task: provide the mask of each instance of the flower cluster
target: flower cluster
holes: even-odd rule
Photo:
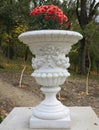
[[[42,18],[44,19],[40,21],[43,22],[41,21],[47,20],[48,21],[49,20],[54,21],[54,24],[57,23],[60,25],[63,25],[66,30],[69,26],[68,17],[65,15],[64,14],[62,10],[56,6],[54,5],[43,5],[45,6],[40,6],[35,8],[30,12],[30,16],[39,17],[40,16],[44,16]],[[43,23],[46,24],[47,24],[47,22]]]

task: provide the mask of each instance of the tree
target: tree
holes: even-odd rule
[[[6,34],[7,38],[6,36],[7,40],[6,38],[7,42],[6,41],[7,45],[6,43],[7,47],[6,45],[7,48],[5,49],[6,55],[10,58],[12,58],[14,54],[14,52],[11,40],[11,35],[10,31],[12,30],[15,25],[16,27],[17,22],[16,24],[15,15],[15,9],[17,9],[13,7],[15,7],[14,4],[16,3],[11,0],[9,2],[8,0],[2,1],[0,0],[0,33],[1,33],[0,37],[1,41],[0,42],[4,42],[5,37],[4,37]],[[0,44],[2,47],[1,43]]]
[[[97,47],[98,49],[98,42],[97,44],[98,38],[94,38],[93,40],[92,35],[90,35],[90,31],[94,33],[95,29],[94,30],[94,25],[97,26],[94,21],[94,16],[98,15],[97,14],[97,9],[99,5],[99,1],[97,4],[95,1],[96,0],[68,0],[70,1],[64,0],[62,2],[59,0],[25,0],[27,1],[21,0],[3,0],[5,1],[0,0],[0,47],[2,47],[4,54],[11,59],[12,58],[15,56],[16,57],[23,57],[24,54],[25,56],[25,60],[27,59],[28,51],[18,40],[18,35],[23,32],[29,30],[33,29],[34,24],[31,24],[31,17],[29,16],[30,10],[38,6],[46,4],[54,4],[60,7],[69,18],[70,24],[71,22],[71,26],[70,30],[74,30],[78,31],[82,33],[84,37],[80,42],[80,44],[74,46],[70,54],[72,61],[71,63],[77,68],[77,61],[79,61],[79,71],[80,74],[85,74],[87,68],[89,64],[88,59],[88,51],[92,53],[91,54],[90,56],[92,61],[92,67],[95,68],[98,63],[98,52]],[[99,35],[98,31],[93,35],[96,37],[96,34]],[[78,52],[79,54],[79,60],[78,59]],[[30,6],[31,3],[31,8]],[[92,49],[95,48],[97,49]],[[74,60],[77,59],[76,61]]]
[[[18,39],[18,35],[24,31],[28,30],[27,29],[26,25],[27,27],[26,20],[24,19],[27,15],[28,17],[27,13],[27,11],[29,15],[29,8],[28,3],[23,1],[25,5],[25,6],[22,7],[28,7],[26,8],[22,10],[20,8],[19,3],[18,3],[14,0],[9,0],[11,1],[7,0],[3,1],[0,0],[0,47],[3,51],[4,55],[8,57],[9,59],[13,59],[14,56],[17,55],[17,51],[19,51],[15,49],[19,42]],[[20,5],[22,5],[22,0],[21,3]],[[24,13],[21,11],[25,10],[24,11]],[[25,49],[25,47],[22,48]],[[22,14],[26,14],[24,15]],[[29,0],[28,1],[29,3]]]
[[[76,13],[78,20],[79,24],[83,34],[83,38],[80,42],[79,53],[79,73],[81,74],[85,74],[86,70],[86,57],[88,53],[86,52],[88,51],[87,47],[89,43],[88,43],[87,39],[87,35],[85,30],[86,30],[87,25],[88,25],[92,22],[95,15],[96,15],[97,9],[99,6],[99,1],[97,4],[95,0],[77,0],[76,3]]]

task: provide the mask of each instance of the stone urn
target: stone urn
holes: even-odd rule
[[[70,65],[69,60],[69,58],[65,56],[68,54],[73,44],[77,43],[79,41],[78,40],[82,39],[82,35],[80,33],[72,31],[58,30],[40,30],[36,31],[31,31],[23,33],[19,36],[19,38],[21,41],[29,46],[30,50],[35,56],[35,58],[32,58],[32,67],[34,68],[34,72],[32,74],[38,84],[42,86],[41,89],[41,90],[45,95],[45,99],[38,105],[32,109],[32,113],[30,119],[30,128],[70,128],[70,123],[71,121],[70,116],[70,112],[68,107],[64,106],[61,102],[57,100],[56,95],[60,90],[60,88],[59,86],[63,84],[70,74],[67,69]]]

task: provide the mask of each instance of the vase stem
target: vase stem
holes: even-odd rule
[[[41,90],[45,95],[45,99],[36,107],[34,108],[33,112],[33,116],[38,117],[36,118],[47,120],[55,120],[62,119],[66,118],[69,114],[69,109],[65,106],[59,101],[57,100],[56,96],[57,92],[61,91],[60,90],[60,87],[42,87]]]

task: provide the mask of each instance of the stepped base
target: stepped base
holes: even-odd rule
[[[63,119],[55,120],[45,120],[39,119],[33,116],[32,116],[30,120],[30,128],[56,128],[54,129],[59,128],[70,128],[70,124],[71,120],[70,121],[70,116],[67,117]]]
[[[70,108],[71,116],[71,128],[69,129],[63,128],[63,129],[61,128],[57,129],[55,128],[56,129],[48,128],[49,129],[46,128],[45,130],[95,130],[99,130],[99,119],[95,113],[92,109],[91,107],[70,107],[69,110]],[[27,107],[17,107],[19,108],[14,108],[12,111],[5,119],[1,124],[0,126],[0,130],[44,130],[44,129],[44,128],[41,128],[41,127],[37,129],[37,128],[30,129],[30,125],[29,124],[30,118],[32,114],[32,109]],[[45,123],[46,125],[46,120]],[[48,124],[51,125],[53,124]]]

